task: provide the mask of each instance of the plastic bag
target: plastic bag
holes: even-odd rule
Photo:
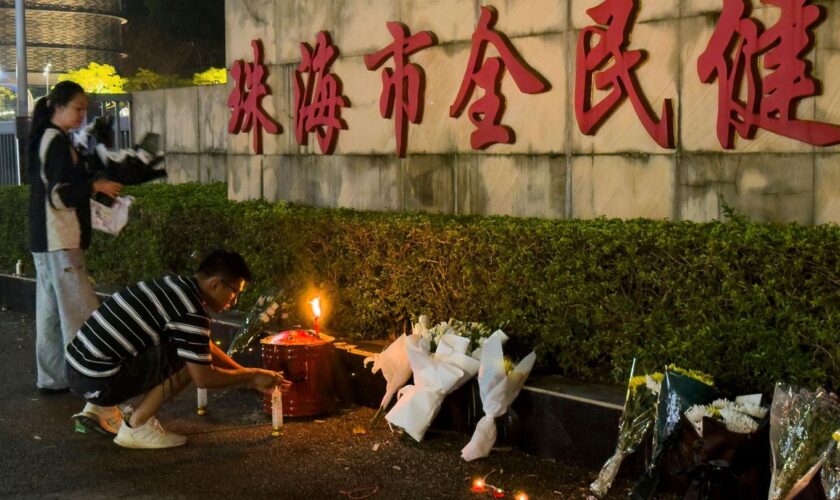
[[[91,224],[94,229],[113,235],[118,235],[128,222],[130,207],[134,200],[133,196],[120,196],[114,199],[110,207],[93,199],[90,200],[91,216]]]

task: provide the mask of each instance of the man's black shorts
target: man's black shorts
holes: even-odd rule
[[[80,373],[70,364],[66,363],[67,373],[71,391],[91,403],[101,406],[113,406],[145,393],[162,383],[185,366],[185,361],[177,355],[176,347],[169,342],[153,347],[123,362],[118,373],[112,376],[103,378],[89,377]]]

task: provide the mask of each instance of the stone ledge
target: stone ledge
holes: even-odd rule
[[[570,461],[594,469],[598,469],[614,450],[625,391],[618,387],[584,383],[550,375],[531,377],[507,415],[497,419],[498,447],[515,447],[536,456]],[[385,379],[363,366],[363,359],[388,346],[386,341],[339,341],[335,342],[334,383],[337,397],[349,403],[377,408],[385,391]],[[432,431],[452,431],[471,434],[479,418],[483,415],[477,381],[472,380],[445,399],[440,413],[432,425]],[[0,274],[0,307],[35,315],[35,280],[31,278]],[[243,320],[243,313],[233,312],[214,316],[212,326],[214,338],[223,350],[228,346]],[[236,356],[237,361],[247,366],[261,366],[260,351],[256,350]],[[97,292],[103,299],[115,290],[97,286]],[[638,470],[641,462],[630,457],[627,469]]]

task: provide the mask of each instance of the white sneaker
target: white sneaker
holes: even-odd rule
[[[122,426],[114,439],[114,443],[125,448],[142,449],[156,449],[177,447],[186,444],[187,438],[184,436],[168,432],[163,429],[159,421],[155,417],[151,417],[144,425],[134,428],[132,428],[127,425]]]
[[[82,411],[72,416],[76,432],[85,433],[93,431],[104,433],[117,434],[122,425],[123,419],[123,412],[117,407],[104,407],[95,405],[91,403],[87,403]]]

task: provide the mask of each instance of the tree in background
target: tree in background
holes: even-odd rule
[[[131,92],[135,91],[188,86],[192,84],[190,81],[182,78],[177,75],[162,75],[148,69],[140,68],[135,75],[126,78],[125,90]]]
[[[116,94],[125,93],[124,87],[126,83],[126,79],[118,75],[115,68],[110,65],[91,62],[88,67],[69,72],[59,77],[57,81],[71,80],[82,86],[87,93],[98,94]]]
[[[0,120],[10,120],[14,118],[16,113],[16,93],[9,88],[4,86],[0,86]]]
[[[218,68],[212,67],[202,72],[194,74],[192,82],[195,85],[204,85],[225,84],[227,81],[227,70],[224,68]]]

